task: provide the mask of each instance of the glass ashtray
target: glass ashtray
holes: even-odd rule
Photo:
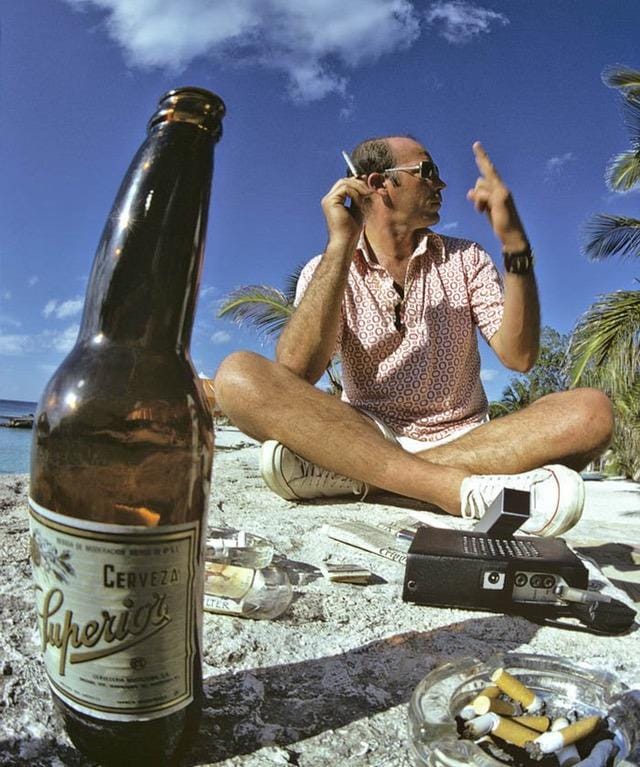
[[[459,738],[455,717],[482,689],[491,684],[490,676],[498,668],[504,668],[559,711],[575,711],[581,716],[597,715],[608,718],[609,729],[619,750],[614,760],[616,767],[629,767],[640,764],[640,690],[631,690],[614,675],[585,664],[558,657],[530,654],[497,654],[485,661],[467,657],[438,666],[416,686],[409,705],[409,728],[410,746],[415,765],[427,765],[431,767],[504,767],[506,762],[491,756],[471,740]]]

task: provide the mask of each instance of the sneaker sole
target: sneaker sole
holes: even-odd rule
[[[535,533],[527,533],[543,537],[555,537],[560,535],[575,526],[582,516],[585,498],[585,491],[584,482],[578,473],[562,465],[554,465],[545,467],[552,473],[559,487],[571,485],[577,497],[577,501],[574,510],[570,515],[564,514],[559,514],[560,508],[558,507],[545,526]]]
[[[294,501],[300,499],[291,489],[284,480],[279,469],[282,452],[284,446],[280,443],[274,440],[267,440],[262,444],[260,454],[260,472],[263,480],[270,490],[285,500],[290,500]]]

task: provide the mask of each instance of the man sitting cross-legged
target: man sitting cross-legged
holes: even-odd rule
[[[610,403],[601,391],[585,388],[548,395],[516,413],[488,422],[486,397],[481,384],[476,327],[508,369],[526,372],[537,360],[540,329],[539,306],[530,245],[510,193],[479,142],[473,148],[480,175],[467,196],[479,212],[485,212],[502,247],[504,264],[503,281],[488,255],[474,242],[438,235],[429,228],[438,222],[445,184],[428,151],[414,138],[395,136],[361,142],[352,156],[358,176],[338,179],[321,203],[330,235],[325,252],[308,263],[299,280],[296,309],[278,341],[275,363],[251,352],[236,352],[225,359],[216,374],[215,387],[219,406],[239,429],[263,442],[260,468],[268,487],[286,499],[363,494],[375,487],[434,504],[452,514],[479,519],[504,486],[531,491],[531,513],[522,530],[531,534],[559,535],[579,521],[584,502],[584,485],[578,472],[607,447],[613,427]],[[344,390],[342,401],[314,387],[335,351],[341,354]]]

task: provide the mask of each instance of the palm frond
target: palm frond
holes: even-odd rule
[[[593,260],[601,260],[616,255],[625,258],[640,258],[640,220],[632,218],[605,214],[598,214],[589,219],[584,227],[584,242],[581,249],[584,255]]]
[[[629,424],[640,430],[640,374],[636,374],[633,380],[624,392],[621,393],[616,399],[616,406],[618,411]]]
[[[609,87],[623,89],[626,94],[640,94],[640,71],[621,65],[613,65],[606,68],[602,74],[602,79],[605,85]]]
[[[640,151],[634,151],[630,150],[619,154],[611,158],[605,172],[605,182],[610,190],[618,192],[624,192],[629,191],[640,183]]]
[[[253,325],[263,337],[275,338],[281,333],[293,311],[293,306],[286,295],[281,291],[267,285],[251,285],[236,289],[229,294],[216,315],[220,318],[228,316],[239,325],[248,324]]]
[[[297,266],[292,273],[287,276],[286,280],[284,294],[292,305],[295,299],[297,284],[306,263],[302,263]]]
[[[636,375],[640,350],[640,291],[618,291],[613,293],[600,296],[581,318],[573,334],[568,356],[573,385],[578,384],[590,362],[597,367],[606,365],[610,362],[623,372],[628,368],[630,375]]]
[[[640,150],[640,90],[635,97],[628,97],[624,99],[624,121],[630,136],[632,146],[636,153]]]

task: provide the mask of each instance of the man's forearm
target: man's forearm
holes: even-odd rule
[[[334,351],[341,317],[341,307],[350,266],[357,240],[344,240],[337,242],[329,242],[326,251],[317,267],[301,301],[282,333],[276,348],[276,359],[302,378],[314,383],[321,377],[329,362]]]
[[[540,312],[538,294],[534,273],[522,275],[506,273],[504,277],[505,294],[503,319],[500,328],[492,340],[491,344],[503,363],[511,369],[524,372],[530,369],[536,362],[539,350],[540,328]]]

